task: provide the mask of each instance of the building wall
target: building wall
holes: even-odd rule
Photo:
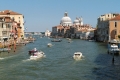
[[[111,39],[118,39],[118,35],[120,35],[120,21],[115,21],[111,21],[109,22],[110,26],[109,27]],[[117,23],[117,26],[115,28],[115,22]]]
[[[10,36],[12,29],[12,23],[10,23],[0,22],[0,40],[3,40],[3,38],[10,38]]]
[[[97,20],[97,40],[99,41],[103,41],[107,42],[109,39],[109,35],[110,37],[110,39],[114,39],[115,38],[114,31],[113,32],[114,27],[112,26],[114,26],[114,22],[109,22],[109,20],[117,16],[119,14],[109,13],[107,14],[101,15]]]
[[[18,23],[20,23],[20,25],[22,28],[22,34],[24,37],[24,16],[22,15],[0,15],[0,17],[6,16],[11,17],[11,19],[15,18],[13,19]]]

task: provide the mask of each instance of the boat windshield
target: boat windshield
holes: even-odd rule
[[[77,55],[80,56],[80,54],[75,54],[76,57]]]

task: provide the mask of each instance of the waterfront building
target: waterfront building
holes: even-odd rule
[[[116,13],[110,13],[102,15],[97,19],[97,33],[96,37],[97,35],[96,40],[98,41],[107,42],[112,39],[117,39],[117,37],[119,34],[119,32],[120,28],[117,26],[120,26],[119,21],[120,20],[119,17],[120,14]]]
[[[64,34],[63,28],[64,30],[63,26],[59,25],[57,26],[52,27],[52,36],[63,36]]]
[[[8,39],[10,38],[12,29],[12,22],[10,18],[11,17],[3,16],[5,17],[0,17],[0,41],[3,41],[5,38]]]
[[[77,38],[84,39],[93,38],[94,36],[94,30],[96,29],[87,24],[83,24],[85,25],[73,25],[71,28],[71,33],[70,31],[71,35],[71,38]]]
[[[47,30],[45,32],[45,36],[47,36],[47,37],[51,36],[51,31]]]
[[[13,18],[15,22],[16,20],[17,24],[18,22],[21,29],[21,37],[24,37],[24,15],[21,14],[10,10],[2,10],[4,11],[0,11],[0,17],[7,16],[11,18],[12,20]]]
[[[120,36],[120,26],[119,28],[120,24],[120,15],[116,16],[116,17],[109,20],[109,34],[111,39],[113,40],[114,39],[119,40],[118,36]]]
[[[60,19],[60,24],[56,26],[52,27],[52,36],[56,36],[67,37],[69,32],[70,32],[70,28],[73,24],[71,18],[69,17],[67,12],[64,13],[64,17],[62,17],[61,21]]]
[[[65,12],[64,15],[65,16],[61,19],[60,24],[60,25],[52,27],[52,36],[59,36],[63,37],[76,38],[80,38],[81,34],[83,37],[83,32],[85,35],[84,36],[85,38],[86,33],[84,29],[86,29],[87,33],[87,34],[89,37],[93,29],[94,31],[95,29],[88,25],[84,24],[83,25],[83,21],[82,17],[76,17],[76,19],[72,22],[71,18],[69,17],[67,12]],[[89,31],[89,35],[88,33]]]
[[[70,26],[63,26],[60,25],[52,27],[52,36],[58,36],[63,37],[67,37],[70,31]]]
[[[78,18],[77,16],[73,23],[73,25],[83,25],[83,21],[82,17],[80,17]]]

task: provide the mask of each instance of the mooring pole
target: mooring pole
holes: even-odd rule
[[[113,54],[112,63],[114,63],[114,48],[113,50]]]

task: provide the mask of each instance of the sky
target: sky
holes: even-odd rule
[[[82,16],[84,25],[85,24],[89,24],[93,27],[96,27],[97,22],[97,18],[101,15],[109,13],[120,13],[120,5],[119,7],[120,0],[0,0],[0,11],[7,10],[11,10],[20,13],[24,15],[24,21],[26,22],[25,24],[26,32],[46,32],[44,31],[48,30],[52,31],[52,27],[60,24],[60,21],[64,15],[64,12],[68,12],[68,16],[71,18],[72,22],[77,18],[75,17],[80,17]]]

